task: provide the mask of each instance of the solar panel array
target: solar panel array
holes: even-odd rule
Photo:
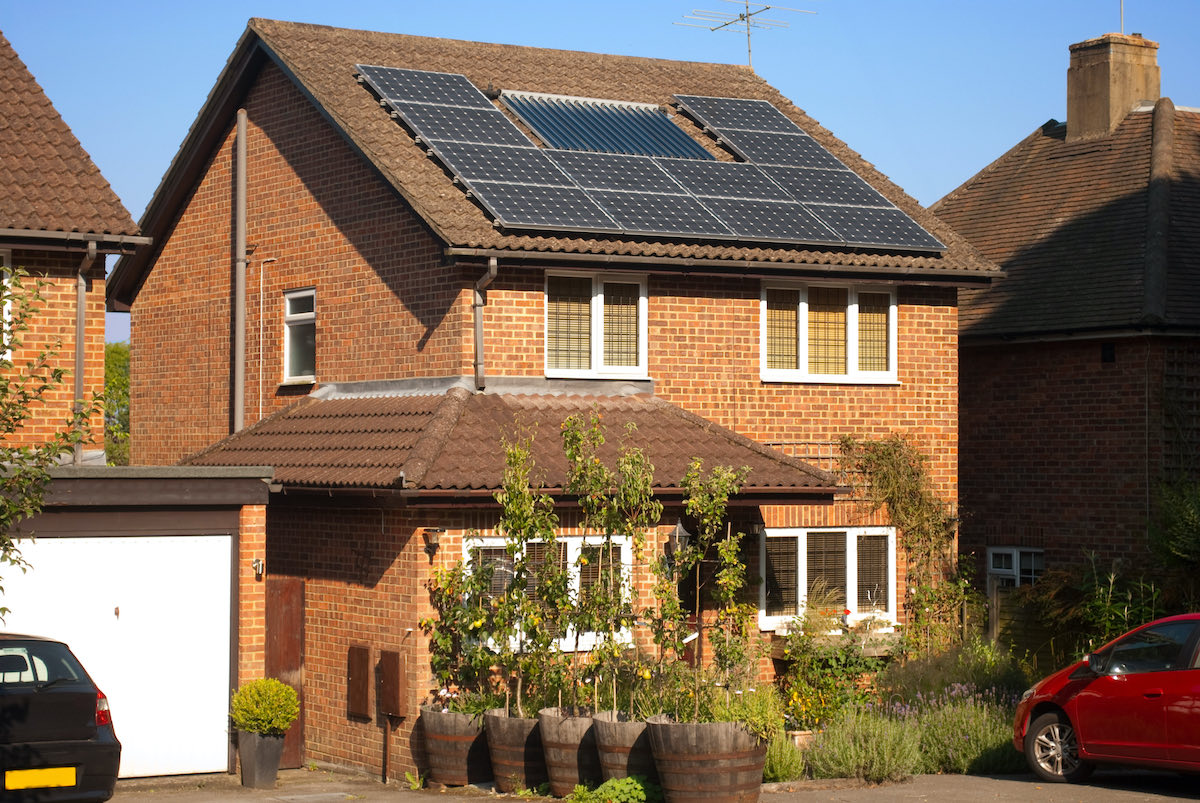
[[[677,95],[683,110],[715,133],[747,162],[717,162],[705,150],[702,158],[676,142],[640,137],[638,147],[649,153],[605,152],[627,144],[646,109],[617,118],[622,124],[606,128],[610,135],[600,145],[577,139],[553,139],[523,115],[522,119],[549,144],[560,143],[570,147],[540,148],[463,75],[363,65],[358,65],[359,75],[416,139],[426,146],[503,228],[629,234],[714,240],[885,247],[936,251],[945,247],[767,102]],[[579,106],[556,102],[539,108],[559,125]],[[702,148],[657,110],[650,109],[698,150]],[[594,103],[576,123],[596,113]]]

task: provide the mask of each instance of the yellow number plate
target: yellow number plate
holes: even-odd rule
[[[58,767],[53,768],[18,770],[5,771],[4,776],[6,790],[55,787],[68,787],[76,785],[76,767]]]

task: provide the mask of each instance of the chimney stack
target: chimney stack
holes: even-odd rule
[[[1140,101],[1154,102],[1160,97],[1160,73],[1156,58],[1158,43],[1147,40],[1139,34],[1127,35],[1111,33],[1070,46],[1070,63],[1067,80],[1067,142],[1108,136]]]

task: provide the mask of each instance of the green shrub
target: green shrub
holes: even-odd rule
[[[894,662],[876,676],[875,684],[880,697],[886,701],[917,703],[923,698],[935,698],[947,689],[964,685],[980,690],[992,689],[1004,694],[1019,694],[1030,685],[1030,679],[1022,666],[1013,657],[1009,651],[987,640],[974,638],[953,649],[902,662]]]
[[[661,803],[663,796],[659,786],[639,776],[629,776],[624,778],[607,780],[595,789],[589,789],[585,786],[577,785],[568,800],[574,803]]]
[[[773,686],[764,685],[760,687],[735,692],[727,695],[721,690],[709,697],[709,710],[702,710],[702,719],[709,721],[739,722],[749,731],[765,741],[784,736],[784,716],[783,703],[779,693]]]
[[[978,698],[949,700],[943,704],[931,706],[917,714],[916,720],[919,726],[923,773],[970,774],[974,775],[1021,772],[1025,768],[1023,756],[1012,748],[1012,710]]]
[[[806,756],[810,770],[815,778],[858,778],[871,783],[903,780],[921,769],[920,734],[910,723],[880,711],[855,707],[847,710],[816,737]]]
[[[247,682],[232,694],[230,713],[236,728],[241,731],[269,735],[283,735],[299,715],[299,698],[294,688],[274,678],[263,678]]]
[[[771,739],[768,743],[763,775],[763,781],[767,783],[801,780],[805,777],[805,763],[804,752],[794,744],[790,738],[785,735],[780,735]]]

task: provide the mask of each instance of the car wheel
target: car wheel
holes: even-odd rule
[[[1039,716],[1033,720],[1025,736],[1024,750],[1029,768],[1042,780],[1052,782],[1079,782],[1087,778],[1093,770],[1093,764],[1079,758],[1075,731],[1069,719],[1062,712],[1049,712]]]

